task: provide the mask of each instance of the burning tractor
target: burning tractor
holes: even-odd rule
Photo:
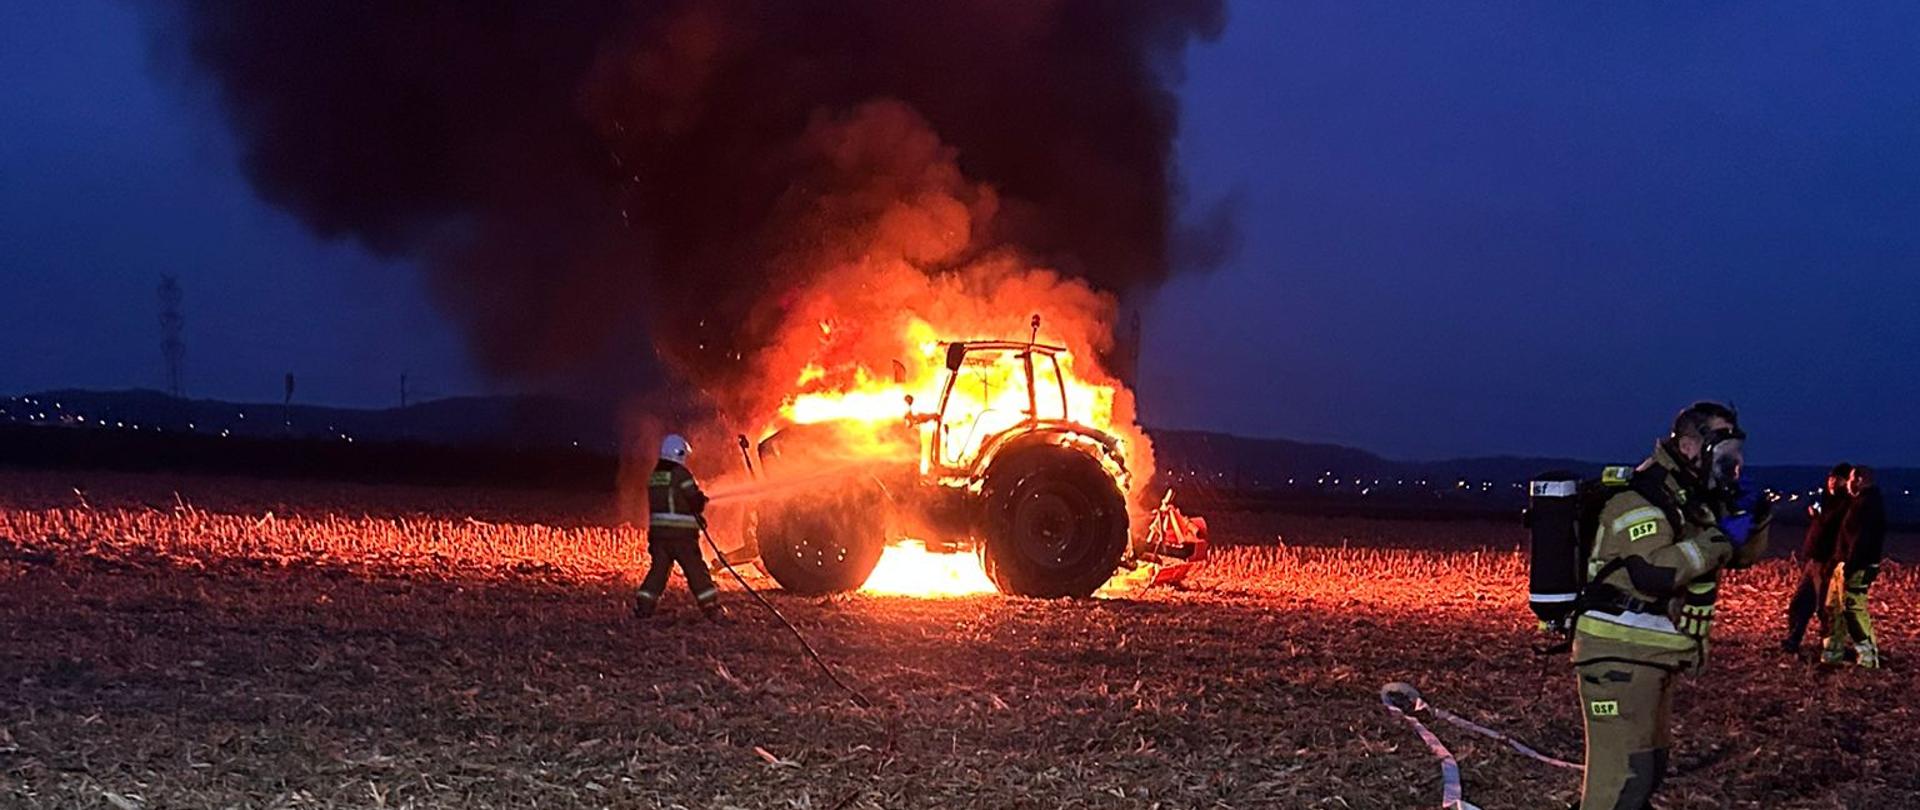
[[[858,589],[866,582],[888,544],[915,537],[933,552],[976,553],[987,576],[1001,593],[1040,597],[1088,596],[1108,581],[1137,548],[1130,548],[1127,467],[1118,438],[1089,424],[1091,404],[1071,396],[1065,348],[1031,341],[957,341],[944,344],[945,374],[934,410],[917,412],[908,394],[898,417],[875,429],[834,420],[788,426],[753,445],[741,439],[747,465],[766,478],[805,482],[806,495],[772,498],[758,506],[749,537],[763,569],[788,591],[815,595]],[[1179,539],[1169,501],[1152,518],[1148,541],[1158,551],[1197,560],[1206,546],[1183,516],[1185,535]]]

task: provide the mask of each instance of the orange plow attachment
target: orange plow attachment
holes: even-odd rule
[[[1203,517],[1185,515],[1173,502],[1173,492],[1169,488],[1159,506],[1152,511],[1139,556],[1141,561],[1152,564],[1152,577],[1147,586],[1173,585],[1182,582],[1195,566],[1205,561],[1208,555],[1207,524]]]

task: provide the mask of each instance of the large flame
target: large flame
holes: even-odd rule
[[[903,358],[888,377],[858,365],[835,375],[818,362],[809,363],[800,370],[793,395],[780,406],[780,421],[791,424],[850,423],[875,432],[903,423],[913,414],[945,417],[922,422],[922,472],[943,467],[964,467],[990,438],[1031,419],[1074,422],[1118,436],[1125,449],[1130,434],[1138,437],[1138,428],[1115,424],[1114,411],[1117,384],[1093,384],[1076,376],[1072,351],[1035,354],[1031,389],[1020,350],[979,351],[954,377],[951,391],[946,390],[945,343],[929,338],[939,330],[916,316],[909,319],[902,337]],[[832,324],[823,320],[819,332],[830,339]],[[943,436],[935,455],[936,430]],[[868,444],[881,446],[877,438]]]
[[[888,547],[860,592],[869,594],[907,596],[926,598],[966,596],[996,592],[995,586],[986,576],[976,555],[968,553],[946,553],[930,551],[921,541],[909,539]]]
[[[948,484],[961,483],[989,439],[1029,421],[1071,422],[1113,436],[1129,468],[1135,503],[1151,472],[1150,448],[1132,416],[1132,394],[1096,360],[1110,338],[1111,299],[1042,270],[1005,273],[996,270],[987,277],[996,284],[985,295],[973,284],[945,291],[970,294],[930,299],[938,305],[879,312],[860,319],[826,306],[831,315],[808,320],[790,330],[786,356],[803,360],[789,365],[785,391],[766,433],[792,425],[832,424],[837,463],[900,462],[917,453],[921,474]],[[862,592],[925,597],[969,595],[994,590],[975,554],[930,551],[923,542],[907,540],[888,547]],[[947,369],[947,347],[961,341],[1000,341],[999,348],[974,348],[957,371]],[[941,280],[915,272],[902,275],[911,283],[942,287]],[[918,444],[902,447],[904,427]],[[887,276],[867,277],[869,285]],[[1029,318],[1042,316],[1037,329]]]
[[[771,282],[746,322],[728,328],[766,336],[747,357],[748,370],[716,393],[725,409],[765,436],[793,425],[835,424],[841,434],[829,460],[835,464],[918,461],[927,477],[951,484],[973,465],[985,442],[1027,420],[1067,421],[1103,432],[1117,441],[1137,507],[1153,470],[1148,442],[1136,423],[1133,397],[1106,361],[1114,356],[1119,300],[1086,280],[1101,269],[1078,266],[1087,257],[1022,248],[1052,243],[1029,203],[1003,197],[992,185],[971,180],[961,171],[957,155],[914,110],[895,103],[875,102],[841,115],[821,115],[810,127],[800,153],[818,165],[818,176],[781,198],[772,213],[787,239],[772,259]],[[948,390],[947,346],[954,342],[1006,341],[1015,348],[994,354],[969,354]],[[1058,348],[1034,354],[1031,387],[1021,347],[1034,343]],[[1047,266],[1048,259],[1076,263],[1071,274]]]

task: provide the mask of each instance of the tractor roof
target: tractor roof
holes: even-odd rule
[[[964,347],[968,350],[980,349],[985,350],[1006,350],[1017,351],[1030,350],[1044,354],[1060,354],[1068,352],[1065,347],[1019,341],[997,340],[983,340],[981,341],[953,341],[948,345],[959,345]]]

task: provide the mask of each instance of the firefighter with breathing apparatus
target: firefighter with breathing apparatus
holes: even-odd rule
[[[1580,485],[1569,476],[1533,482],[1532,602],[1543,622],[1569,630],[1586,735],[1586,767],[1581,806],[1587,810],[1643,810],[1665,775],[1670,747],[1672,700],[1678,674],[1704,669],[1721,568],[1750,566],[1764,552],[1772,498],[1742,480],[1744,434],[1731,407],[1702,401],[1684,409],[1649,458],[1635,468],[1610,468],[1601,481]]]
[[[704,526],[704,510],[708,500],[685,465],[692,449],[686,439],[676,434],[662,440],[658,462],[651,474],[648,490],[649,506],[648,541],[651,560],[649,569],[635,596],[634,613],[639,619],[651,616],[664,592],[673,566],[677,564],[702,611],[711,619],[724,618],[725,612],[718,600],[718,590],[702,555],[699,542]]]

